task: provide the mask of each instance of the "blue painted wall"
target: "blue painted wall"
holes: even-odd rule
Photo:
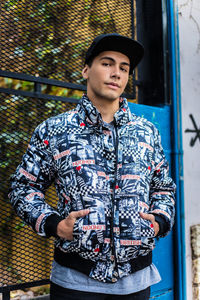
[[[173,231],[169,235],[156,241],[156,247],[153,252],[153,262],[158,269],[162,278],[161,282],[151,287],[151,295],[152,299],[166,300],[170,300],[174,299],[174,277],[173,248]],[[137,104],[129,103],[129,106],[132,112],[138,115],[142,116],[150,121],[155,124],[161,134],[162,144],[166,156],[168,160],[171,166],[171,156],[172,152],[171,141],[171,125],[170,108],[169,106],[159,107],[154,107]]]

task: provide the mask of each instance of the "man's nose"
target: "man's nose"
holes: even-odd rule
[[[120,78],[120,67],[116,65],[114,67],[113,65],[112,74],[111,72],[111,77],[115,77]]]

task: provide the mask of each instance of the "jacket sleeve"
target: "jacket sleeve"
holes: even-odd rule
[[[175,209],[175,195],[176,185],[172,179],[169,175],[169,166],[167,161],[165,157],[163,149],[161,145],[161,139],[157,129],[155,127],[155,135],[154,140],[155,144],[154,161],[154,171],[152,179],[150,185],[150,204],[151,202],[150,213],[158,216],[162,222],[162,229],[159,236],[165,236],[171,229],[174,223]]]
[[[57,211],[47,203],[45,201],[45,191],[51,184],[54,181],[55,175],[53,156],[51,152],[50,147],[46,122],[44,122],[37,127],[31,139],[30,143],[21,163],[11,178],[11,185],[9,193],[9,196],[11,203],[19,217],[28,225],[41,236],[57,235],[55,231],[58,223],[60,222],[61,218]]]

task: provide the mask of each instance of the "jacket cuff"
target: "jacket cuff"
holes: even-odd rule
[[[165,234],[169,229],[169,225],[166,221],[165,218],[160,215],[153,213],[151,213],[155,216],[155,220],[159,225],[159,229],[158,236],[161,236]]]
[[[62,219],[59,215],[55,214],[50,214],[52,215],[48,216],[45,222],[44,229],[47,237],[51,237],[52,236],[57,238],[58,237],[57,232],[57,227],[59,222],[63,220]]]

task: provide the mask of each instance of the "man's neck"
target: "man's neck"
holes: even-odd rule
[[[114,118],[114,114],[119,110],[119,99],[117,99],[113,101],[108,100],[104,99],[98,100],[93,98],[89,98],[90,100],[100,113],[104,122],[108,123],[112,122]]]

